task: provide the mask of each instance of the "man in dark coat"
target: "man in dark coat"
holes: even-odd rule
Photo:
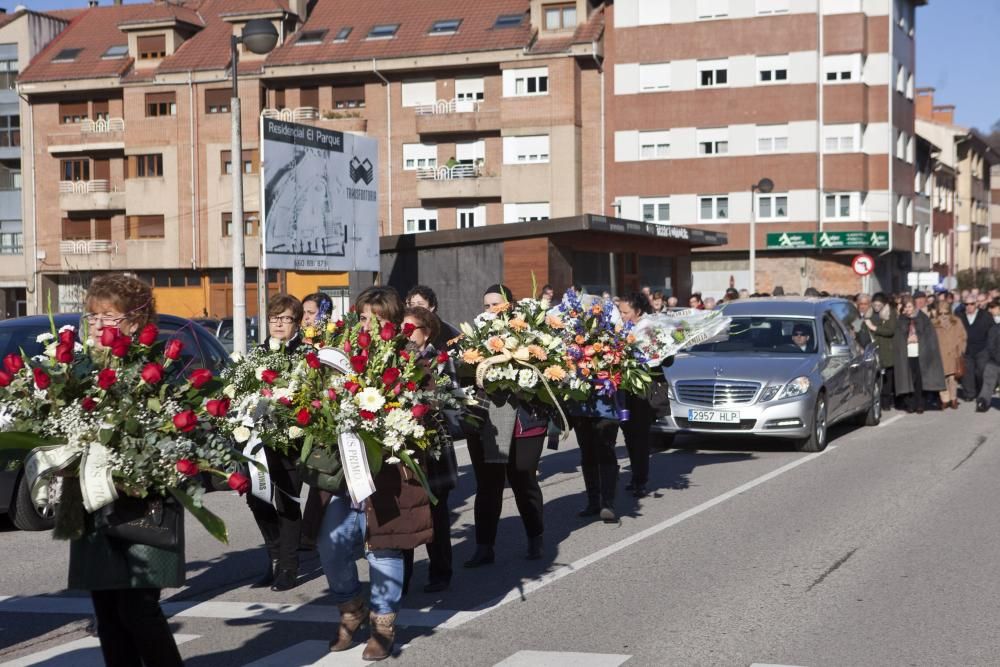
[[[985,412],[989,409],[995,389],[1000,379],[1000,301],[994,300],[988,305],[988,311],[992,325],[988,333],[986,349],[987,359],[984,369],[982,386],[977,399],[977,412]]]
[[[967,335],[967,343],[964,360],[966,369],[961,381],[965,401],[971,401],[978,395],[983,383],[983,377],[988,355],[986,348],[988,334],[993,325],[992,319],[987,311],[978,308],[976,297],[970,294],[964,297],[964,307],[965,311],[959,318],[965,327]]]
[[[864,322],[871,332],[877,348],[881,367],[885,370],[883,377],[881,400],[883,410],[889,410],[894,406],[895,386],[895,377],[894,373],[895,359],[895,342],[897,323],[897,315],[885,293],[878,292],[872,298],[871,303],[872,309],[871,316],[865,318]]]
[[[896,395],[909,395],[909,410],[922,413],[924,404],[924,392],[941,392],[946,386],[942,358],[936,332],[930,319],[922,312],[916,309],[912,299],[907,297],[897,323],[894,372]],[[916,338],[916,363],[910,364],[910,326],[912,321]]]

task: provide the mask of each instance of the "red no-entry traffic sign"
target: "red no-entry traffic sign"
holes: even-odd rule
[[[860,276],[865,276],[869,275],[874,271],[875,265],[875,261],[873,257],[867,254],[859,254],[852,259],[852,267],[855,273]]]

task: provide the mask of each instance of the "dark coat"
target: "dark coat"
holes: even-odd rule
[[[871,332],[878,350],[880,363],[882,368],[893,368],[895,364],[896,331],[898,318],[896,312],[890,305],[886,304],[880,313],[872,314],[871,322],[877,327]]]
[[[919,359],[923,391],[937,392],[945,390],[946,386],[940,347],[934,327],[929,318],[919,311],[915,317],[917,335],[919,343]],[[896,393],[900,395],[912,393],[914,389],[907,356],[907,342],[910,319],[902,315],[898,317],[895,350],[895,363],[894,368]]]
[[[986,348],[988,355],[989,361],[1000,366],[1000,324],[994,324],[990,330],[988,336]]]
[[[184,585],[185,577],[184,538],[184,513],[181,512],[181,527],[177,549],[165,549],[122,541],[105,535],[95,528],[95,515],[88,513],[85,518],[83,537],[71,540],[68,583],[70,589],[92,591],[146,588],[178,588]]]
[[[421,484],[405,466],[384,464],[374,479],[376,491],[365,503],[367,527],[366,546],[367,550],[407,550],[431,542],[433,538],[433,526],[428,495]]]
[[[976,356],[986,349],[987,341],[989,333],[994,324],[993,320],[988,311],[984,310],[979,310],[974,322],[970,325],[967,316],[964,312],[958,316],[966,330],[967,336],[967,344],[965,354],[969,356]]]

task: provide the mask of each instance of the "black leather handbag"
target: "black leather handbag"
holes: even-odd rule
[[[116,500],[104,517],[104,521],[100,525],[101,532],[108,537],[136,544],[141,544],[164,549],[176,549],[181,541],[183,509],[175,499],[158,497],[143,498],[123,497]]]

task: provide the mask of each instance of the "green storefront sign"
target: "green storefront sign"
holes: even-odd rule
[[[888,232],[847,231],[832,231],[819,233],[811,232],[799,232],[767,233],[767,249],[783,250],[806,249],[881,249],[888,248]]]

